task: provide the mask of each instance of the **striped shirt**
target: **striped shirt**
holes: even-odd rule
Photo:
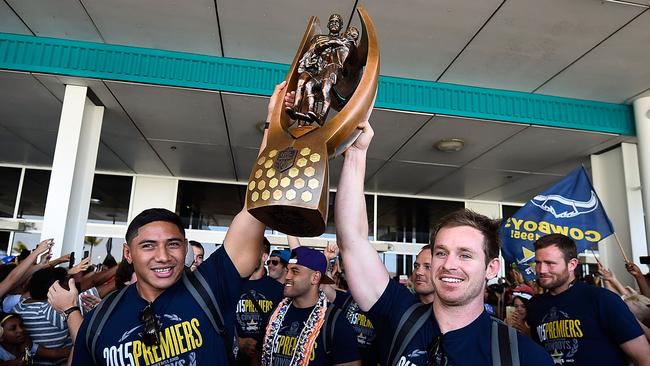
[[[43,347],[51,348],[70,347],[72,344],[66,322],[63,317],[52,308],[47,301],[43,302],[26,302],[24,299],[14,307],[13,311],[18,314],[23,318],[24,324],[33,342]],[[63,359],[58,361],[46,361],[42,359],[36,359],[33,365],[65,365],[67,360]]]

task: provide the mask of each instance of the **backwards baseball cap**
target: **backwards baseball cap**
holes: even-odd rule
[[[530,286],[523,284],[522,284],[515,287],[512,294],[514,300],[514,297],[518,297],[526,300],[530,300],[533,296],[534,295],[534,291]]]
[[[284,249],[280,250],[273,250],[269,256],[270,257],[279,257],[285,264],[289,262],[291,256],[291,252],[287,249]]]
[[[325,284],[333,284],[335,281],[326,275],[327,267],[327,260],[322,252],[306,247],[297,247],[291,251],[291,258],[289,261],[290,264],[295,264],[300,265],[321,273],[321,278],[320,283]]]

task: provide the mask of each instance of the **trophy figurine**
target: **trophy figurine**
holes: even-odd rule
[[[311,17],[297,53],[287,76],[287,86],[279,97],[270,121],[266,147],[259,155],[252,169],[247,191],[247,206],[250,213],[271,228],[287,234],[301,237],[318,236],[324,232],[327,220],[329,180],[328,161],[343,152],[358,136],[357,124],[369,117],[377,92],[379,69],[379,51],[374,24],[363,7],[358,7],[357,11],[361,20],[362,32],[353,26],[342,31],[343,22],[340,15],[332,14],[327,22],[328,33],[322,32],[317,18]],[[286,92],[296,91],[293,107],[285,108],[283,104]],[[327,120],[331,108],[339,112]]]

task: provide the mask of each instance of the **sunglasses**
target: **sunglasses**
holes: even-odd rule
[[[267,260],[267,265],[271,265],[271,264],[275,266],[279,265],[279,260],[275,260],[275,259],[273,260]]]
[[[427,366],[447,366],[448,364],[447,354],[445,353],[442,342],[442,335],[439,335],[432,341],[427,350],[428,358]]]
[[[145,345],[149,347],[160,344],[159,335],[160,330],[159,325],[157,320],[151,302],[140,312],[140,321],[143,323],[144,329],[142,333],[142,340]]]

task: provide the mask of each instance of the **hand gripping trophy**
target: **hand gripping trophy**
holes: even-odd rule
[[[379,73],[379,51],[374,24],[363,7],[358,7],[357,11],[361,20],[362,32],[352,26],[341,32],[343,23],[340,14],[330,15],[327,26],[329,34],[321,33],[318,19],[312,16],[287,76],[287,86],[278,99],[270,123],[266,146],[259,156],[252,170],[247,191],[247,206],[250,213],[273,229],[292,235],[303,237],[320,235],[324,232],[327,221],[329,179],[328,160],[335,157],[345,150],[358,136],[357,125],[368,117],[376,97]],[[286,92],[296,91],[294,106],[285,109],[283,103]],[[330,119],[326,119],[331,108],[339,112]]]

